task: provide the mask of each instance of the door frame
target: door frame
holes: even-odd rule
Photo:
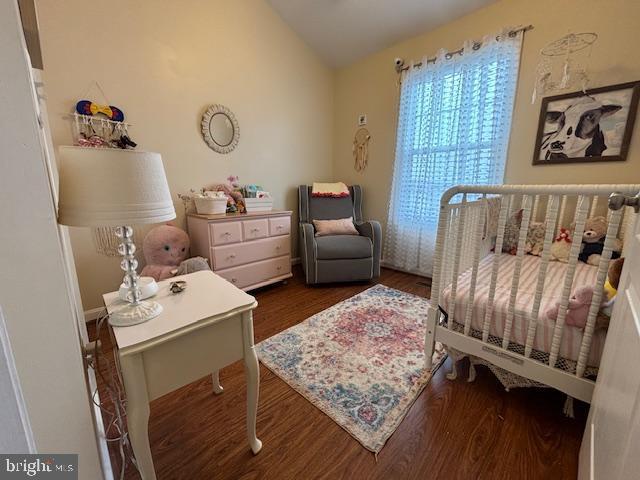
[[[104,479],[99,446],[99,436],[91,403],[83,354],[72,285],[75,275],[71,276],[56,218],[55,197],[40,130],[41,122],[34,93],[32,72],[16,0],[0,2],[0,56],[3,60],[3,93],[0,98],[0,210],[5,228],[0,229],[0,263],[5,274],[0,277],[0,306],[3,310],[27,417],[32,430],[35,449],[39,452],[79,453],[79,479]]]

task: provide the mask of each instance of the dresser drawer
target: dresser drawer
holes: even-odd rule
[[[240,242],[242,241],[242,228],[240,222],[218,222],[210,224],[211,239],[212,245],[221,245]]]
[[[248,242],[223,246],[219,246],[212,248],[211,256],[213,260],[213,266],[214,270],[218,270],[228,268],[284,255],[290,254],[290,235],[269,238]]]
[[[269,235],[271,236],[288,235],[290,232],[290,216],[285,217],[269,218]]]
[[[289,274],[291,270],[290,258],[288,255],[271,259],[218,271],[215,272],[239,288],[243,288],[261,283],[273,278]]]
[[[268,226],[268,219],[264,218],[265,219],[246,220],[242,222],[243,228],[244,241],[257,239],[261,238],[265,238],[269,235]]]

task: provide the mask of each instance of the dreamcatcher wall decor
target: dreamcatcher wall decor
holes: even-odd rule
[[[541,58],[536,70],[536,81],[532,96],[532,103],[535,103],[536,99],[550,93],[554,93],[569,89],[578,87],[584,92],[587,88],[589,80],[588,70],[593,44],[598,40],[598,34],[590,32],[570,33],[546,45],[540,52]]]
[[[369,132],[366,128],[359,128],[356,132],[354,137],[353,144],[354,170],[361,172],[367,167],[368,161],[368,146],[371,136]]]

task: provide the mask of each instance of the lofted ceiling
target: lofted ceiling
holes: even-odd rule
[[[402,40],[433,29],[491,3],[496,0],[267,0],[280,15],[298,34],[302,39],[322,57],[327,64],[333,67],[342,67]]]

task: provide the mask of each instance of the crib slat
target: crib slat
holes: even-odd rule
[[[596,216],[597,208],[599,201],[599,199],[598,195],[594,195],[591,205],[590,209],[589,216],[590,217]]]
[[[586,217],[588,210],[588,197],[584,195],[579,195],[578,202],[574,219],[576,226],[573,235],[568,264],[566,270],[559,310],[554,329],[549,358],[549,366],[554,367],[558,358],[568,305],[570,295],[581,245],[581,239],[583,235]]]
[[[618,232],[618,238],[624,242],[627,232],[633,224],[637,214],[636,215],[632,207],[628,207],[628,206],[621,209],[622,213],[622,217],[620,221],[620,224]]]
[[[498,229],[495,250],[493,260],[490,284],[483,325],[482,340],[486,343],[488,339],[493,312],[497,279],[503,244],[504,234],[508,211],[513,200],[513,195],[503,195],[501,198],[501,204],[498,223]]]
[[[604,247],[598,267],[595,287],[580,347],[576,370],[576,376],[581,377],[584,375],[590,350],[597,317],[600,309],[603,292],[603,286],[605,282],[612,253],[612,248],[614,244],[622,215],[622,209],[611,213],[607,230]]]
[[[469,335],[471,324],[471,320],[475,295],[479,262],[480,247],[482,240],[482,234],[484,227],[488,209],[488,204],[486,199],[486,195],[483,196],[483,201],[480,208],[473,209],[481,211],[478,219],[475,232],[473,257],[472,266],[472,270],[470,282],[470,287],[464,323],[464,334]]]
[[[440,214],[436,238],[435,253],[433,263],[433,281],[431,293],[431,307],[437,309],[442,304],[442,297],[444,281],[444,268],[443,270],[444,257],[446,257],[445,246],[445,238],[450,226],[450,215],[451,207],[448,205],[441,205],[440,210]]]
[[[522,209],[523,195],[519,194],[513,197],[512,208],[511,213],[513,213],[518,210]]]
[[[477,203],[467,203],[465,207],[466,212],[465,223],[463,226],[463,235],[462,246],[460,252],[460,263],[459,270],[463,272],[471,266],[471,262],[473,249],[472,248],[475,237],[475,230],[474,226],[476,225],[478,209]],[[466,201],[469,201],[468,196]]]
[[[442,206],[440,217],[444,219],[443,225],[447,226],[438,235],[442,232],[441,239],[436,236],[436,242],[441,241],[441,250],[438,263],[434,263],[434,280],[437,272],[438,274],[438,280],[432,290],[432,303],[435,308],[441,307],[446,310],[446,302],[444,296],[445,287],[451,282],[451,266],[450,257],[452,250],[452,238],[455,234],[454,229],[455,225],[454,222],[455,218],[454,211],[456,207],[450,204]]]
[[[560,229],[564,226],[563,222],[564,222],[565,213],[567,201],[567,195],[563,195],[562,198],[560,207],[558,223],[557,228],[557,234],[561,233],[560,232]]]
[[[559,196],[555,195],[550,195],[547,202],[547,209],[545,221],[545,235],[540,265],[537,280],[534,302],[529,320],[528,327],[527,336],[525,344],[525,357],[530,357],[532,350],[538,322],[539,312],[547,270],[550,258],[550,248],[554,238],[554,228],[556,224],[558,214]]]
[[[509,345],[512,327],[515,314],[516,303],[522,265],[525,253],[527,233],[529,227],[531,212],[531,196],[526,194],[523,198],[523,209],[520,229],[516,257],[516,261],[512,278],[510,296],[502,342],[502,348],[507,349]]]
[[[537,221],[538,215],[539,205],[540,199],[540,195],[535,195],[534,199],[533,208],[531,216],[531,221]]]
[[[624,242],[624,237],[627,232],[627,228],[629,225],[629,218],[632,216],[626,211],[631,209],[631,207],[623,207],[622,210],[622,218],[620,221],[620,228],[618,232],[618,238]]]
[[[464,194],[459,212],[454,257],[452,277],[451,291],[448,308],[448,329],[453,329],[455,310],[457,287],[463,238],[467,212],[467,196]]]
[[[515,195],[509,195],[508,198],[509,205],[508,206],[508,214],[512,214],[515,209],[516,197]]]

